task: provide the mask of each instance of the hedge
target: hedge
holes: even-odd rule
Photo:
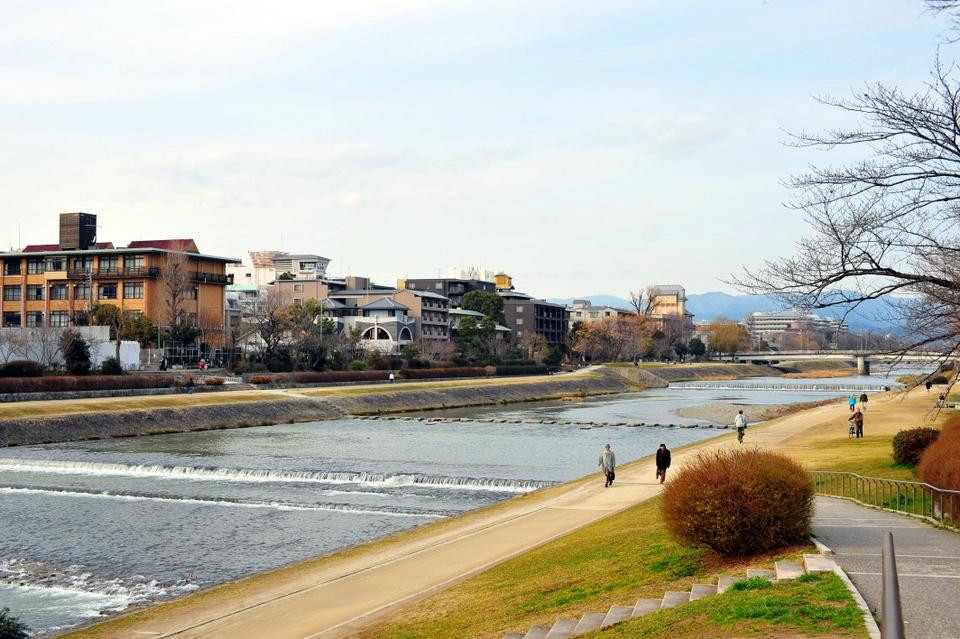
[[[166,388],[174,386],[175,376],[166,375],[94,375],[90,376],[61,376],[37,377],[0,378],[0,393],[62,392],[100,390],[135,389]]]
[[[898,464],[914,466],[918,463],[922,453],[941,435],[938,429],[927,427],[919,427],[900,431],[895,435],[892,441],[894,461]]]
[[[31,360],[14,360],[0,365],[0,377],[39,377],[43,375],[44,369],[39,363]]]
[[[409,369],[401,370],[399,374],[402,377],[408,379],[432,379],[450,377],[483,377],[487,375],[487,369],[484,367],[453,367],[449,368]]]
[[[536,364],[532,365],[501,365],[496,367],[496,375],[500,376],[519,375],[540,375],[549,373],[549,367],[543,364]]]

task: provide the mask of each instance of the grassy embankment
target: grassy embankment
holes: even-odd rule
[[[855,373],[848,368],[843,369],[838,369],[816,370],[791,373],[787,373],[783,375],[784,378],[793,379],[820,379],[848,377]]]
[[[605,611],[610,605],[631,604],[639,598],[660,597],[667,590],[685,590],[694,584],[713,580],[719,575],[743,573],[747,567],[771,566],[775,560],[794,559],[811,550],[802,546],[759,557],[728,560],[708,550],[682,546],[671,540],[659,515],[659,498],[633,507],[506,562],[421,601],[363,632],[362,637],[384,639],[496,637],[508,630],[524,630],[535,624],[552,624],[557,617],[575,617],[587,611]],[[862,636],[859,612],[841,584],[841,592],[824,584],[809,582],[796,589],[779,588],[764,595],[792,596],[794,603],[770,599],[779,608],[777,614],[758,614],[751,610],[738,612],[749,620],[749,626],[766,634],[805,632],[814,626],[822,633]],[[683,617],[685,630],[696,628],[706,636],[723,636],[713,631],[729,624],[725,617],[702,616],[700,606],[690,616],[680,611],[657,613],[651,619]],[[758,597],[747,592],[711,600],[720,610],[739,609]],[[830,606],[852,606],[852,611],[830,615],[818,611],[817,605],[828,601]]]

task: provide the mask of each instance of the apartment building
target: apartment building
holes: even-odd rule
[[[755,312],[745,317],[745,323],[752,340],[764,339],[768,341],[771,335],[786,333],[814,332],[823,334],[835,341],[838,335],[847,334],[850,326],[832,317],[826,317],[792,308],[787,310],[772,312]]]
[[[60,238],[58,243],[29,245],[18,251],[0,253],[0,278],[2,325],[6,327],[65,327],[85,324],[88,308],[97,303],[113,304],[126,312],[145,314],[153,323],[160,325],[169,323],[170,272],[183,273],[176,281],[180,283],[179,305],[188,320],[215,333],[223,330],[225,313],[225,288],[232,281],[225,271],[227,265],[238,262],[231,258],[201,254],[193,239],[138,240],[123,247],[96,240],[96,215],[84,213],[65,213],[60,215]]]
[[[635,311],[604,305],[594,305],[590,300],[574,299],[569,310],[569,321],[571,326],[577,322],[588,324],[610,318],[636,316]]]
[[[504,313],[506,325],[511,331],[515,339],[521,338],[528,332],[543,336],[550,345],[562,345],[565,340],[569,318],[569,311],[565,306],[553,303],[511,290],[502,290],[498,291],[504,302]]]
[[[679,285],[656,285],[651,290],[649,300],[649,316],[658,330],[671,334],[681,341],[688,341],[694,332],[694,315],[687,311],[685,304],[687,300],[684,287]]]
[[[449,299],[450,307],[461,308],[463,296],[470,291],[477,291],[496,292],[496,286],[495,282],[475,279],[441,278],[407,278],[398,280],[397,289],[405,289],[431,292]]]
[[[263,289],[279,278],[305,280],[320,280],[326,278],[326,269],[330,261],[328,258],[314,254],[292,254],[281,251],[270,250],[266,251],[249,251],[249,264],[241,263],[228,265],[226,273],[233,276],[234,287],[247,287],[251,285]],[[230,290],[243,290],[238,288]]]

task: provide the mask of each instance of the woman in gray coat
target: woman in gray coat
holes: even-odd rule
[[[611,444],[605,444],[602,452],[599,458],[599,462],[598,464],[605,476],[605,487],[609,487],[613,482],[615,478],[615,468],[616,464],[615,459],[615,455],[611,448]]]

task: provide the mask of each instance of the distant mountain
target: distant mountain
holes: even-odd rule
[[[734,295],[722,292],[705,292],[707,293],[688,294],[687,309],[695,315],[695,321],[711,321],[720,316],[740,320],[753,312],[782,310],[784,305],[770,295]],[[886,319],[891,314],[889,302],[882,300],[868,301],[846,318],[852,331],[900,332],[900,328]],[[630,300],[615,295],[586,295],[573,298],[553,298],[548,301],[561,304],[570,305],[574,299],[585,299],[596,305],[606,305],[631,310]],[[842,308],[813,311],[820,315],[839,317],[844,313]]]

